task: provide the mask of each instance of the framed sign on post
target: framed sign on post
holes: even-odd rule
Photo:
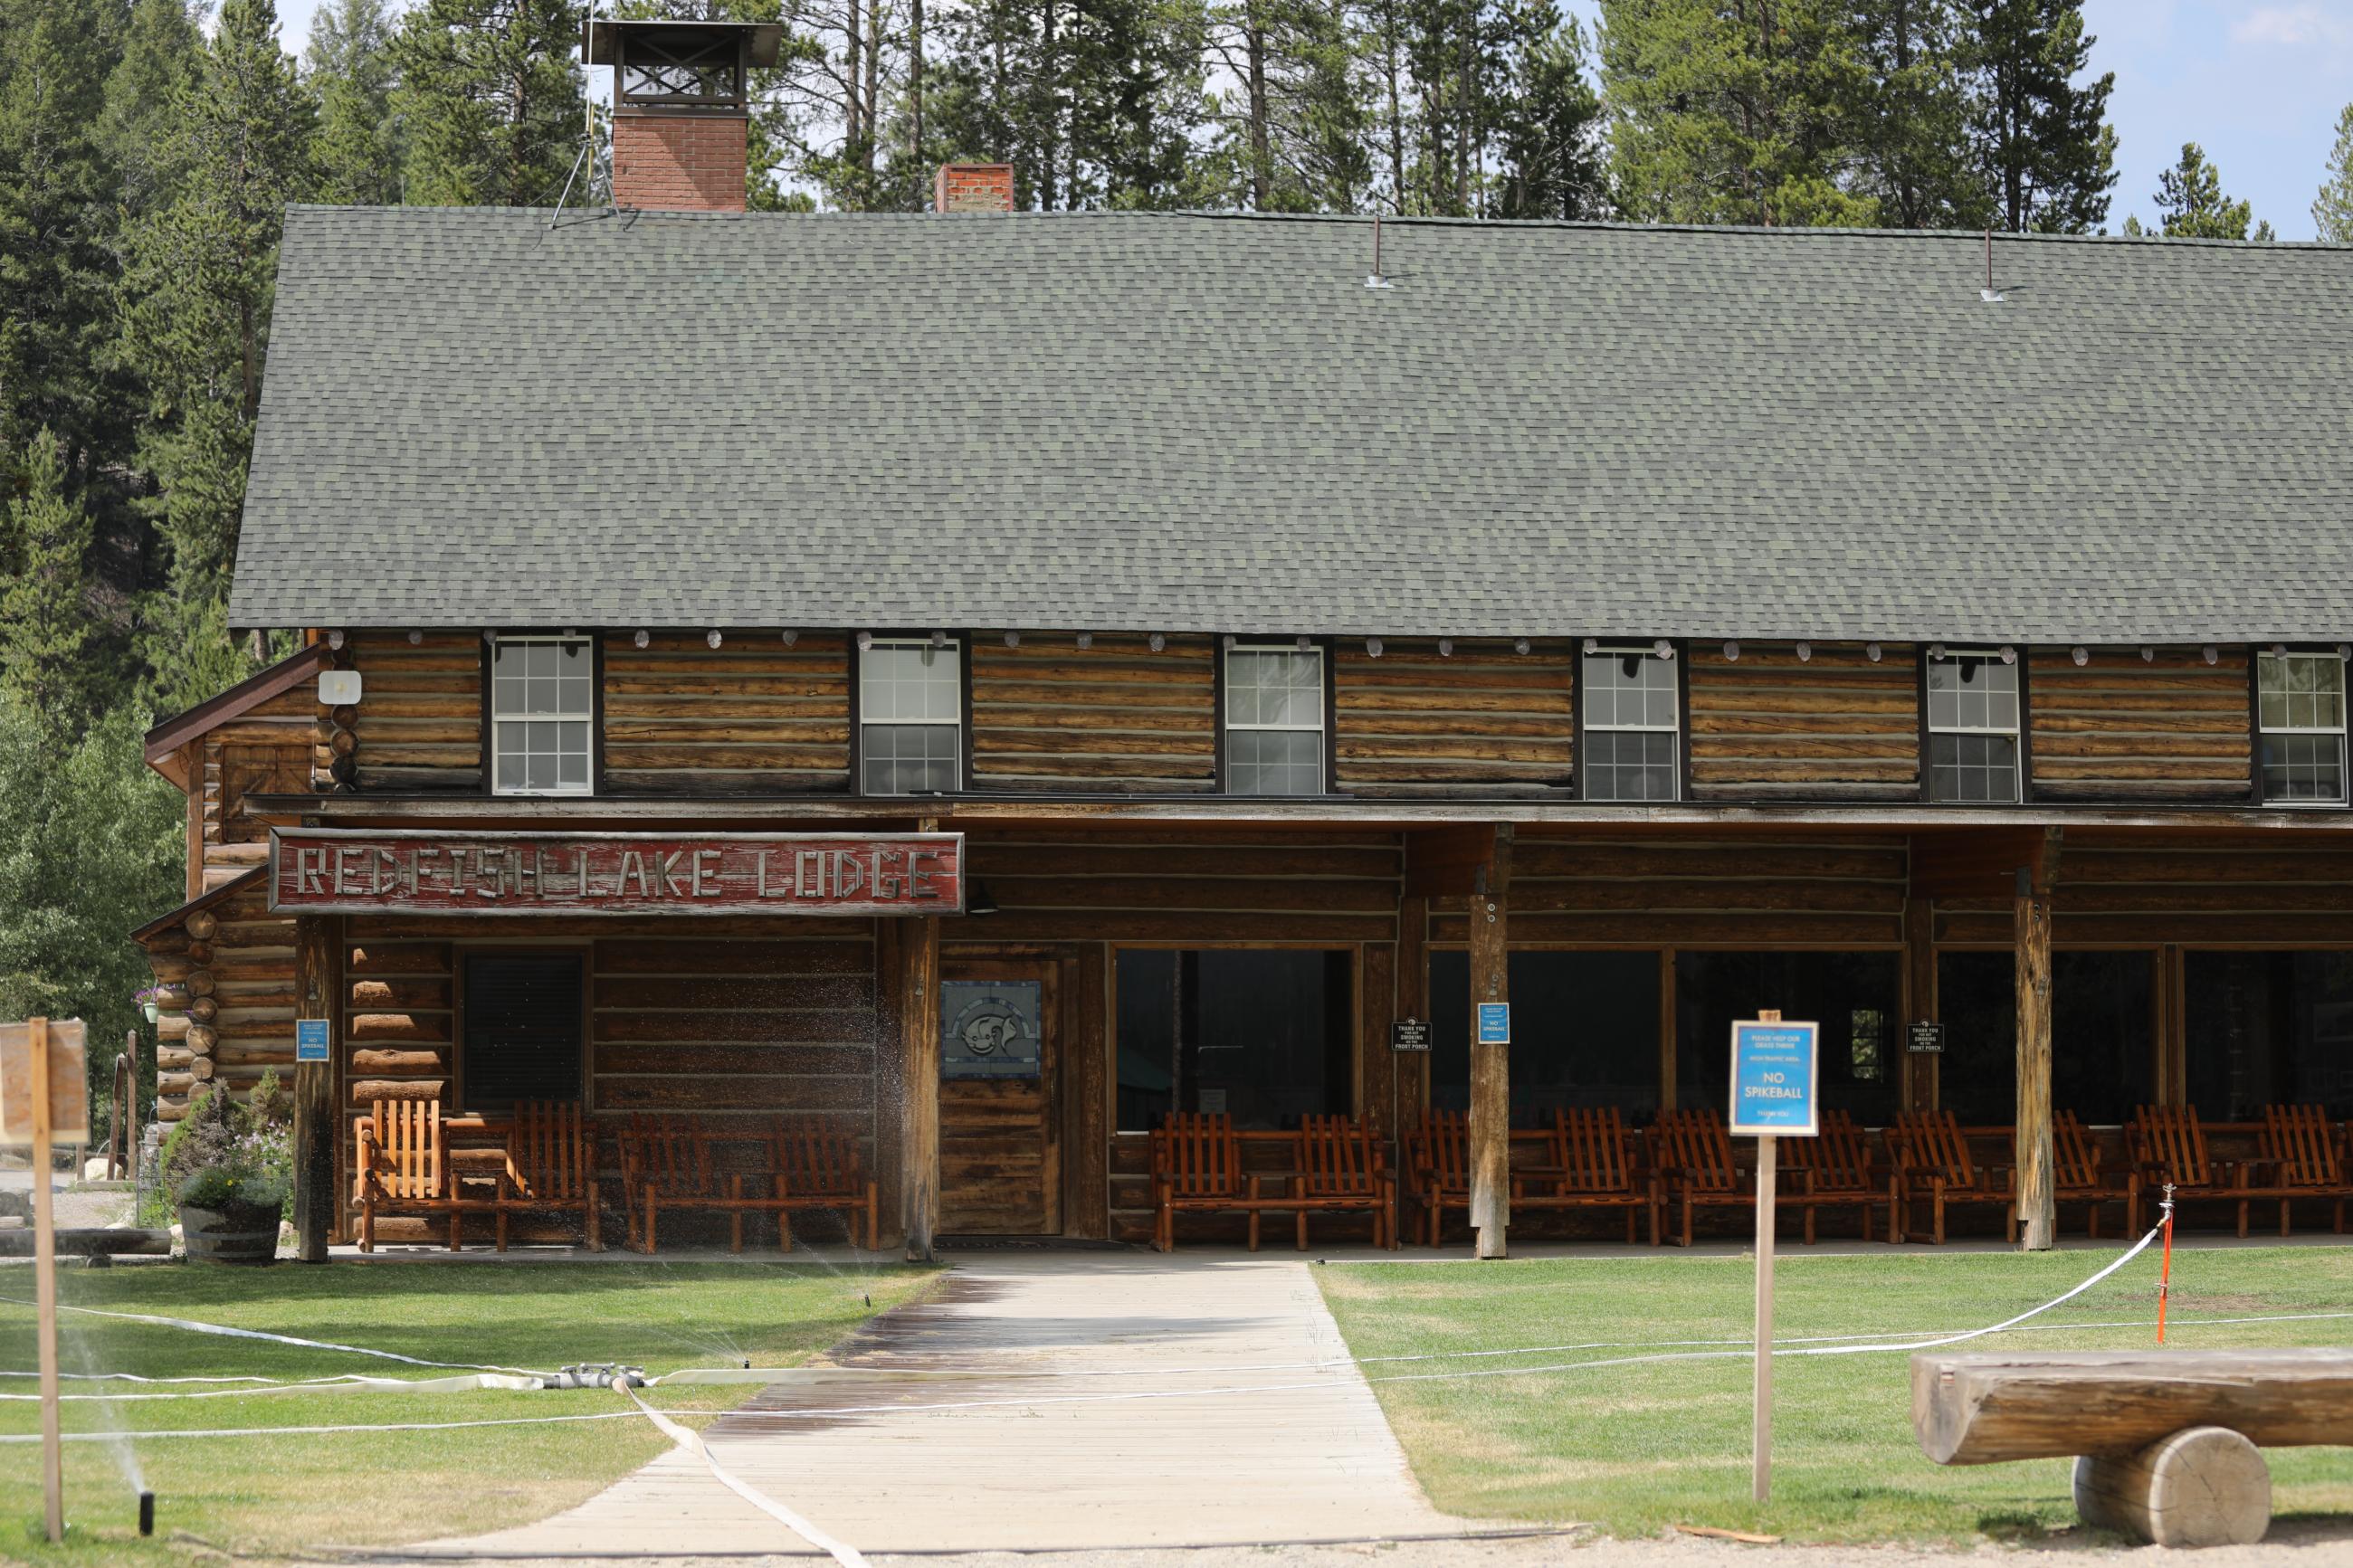
[[[1729,1132],[1757,1137],[1757,1257],[1752,1480],[1752,1497],[1759,1503],[1768,1500],[1771,1397],[1770,1355],[1773,1290],[1777,1139],[1782,1136],[1810,1137],[1818,1134],[1817,1075],[1818,1024],[1783,1021],[1777,1010],[1763,1010],[1757,1019],[1733,1023]]]

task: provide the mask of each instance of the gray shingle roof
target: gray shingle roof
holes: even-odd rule
[[[1072,627],[1409,635],[1584,635],[2128,642],[2353,636],[2353,249],[1998,237],[1999,304],[1981,302],[1984,249],[1978,236],[1389,222],[1383,236],[1391,289],[1367,289],[1371,230],[1364,221],[1124,214],[1001,216],[609,216],[448,209],[298,209],[290,215],[232,613],[237,625]]]

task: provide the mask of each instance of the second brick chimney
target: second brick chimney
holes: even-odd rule
[[[1015,209],[1014,167],[1006,163],[950,163],[940,166],[935,178],[934,210],[940,213],[1012,213]]]
[[[588,64],[611,66],[615,72],[612,142],[612,199],[617,207],[680,211],[744,211],[746,205],[748,71],[776,63],[782,30],[775,24],[595,18],[590,22],[586,55]]]

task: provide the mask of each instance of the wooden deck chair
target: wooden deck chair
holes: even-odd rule
[[[1293,1172],[1282,1198],[1265,1198],[1258,1183],[1250,1184],[1250,1250],[1257,1250],[1261,1212],[1289,1208],[1293,1212],[1296,1247],[1303,1252],[1308,1245],[1307,1217],[1311,1212],[1366,1212],[1371,1215],[1374,1246],[1384,1248],[1394,1247],[1395,1185],[1377,1142],[1361,1124],[1346,1115],[1304,1116],[1295,1137]]]
[[[1883,1203],[1887,1212],[1887,1241],[1896,1242],[1898,1196],[1894,1173],[1875,1172],[1866,1135],[1847,1111],[1834,1110],[1824,1112],[1816,1137],[1778,1140],[1777,1157],[1786,1160],[1790,1178],[1781,1199],[1803,1209],[1803,1238],[1810,1246],[1817,1240],[1816,1211],[1821,1207],[1854,1207],[1859,1214],[1861,1239],[1873,1239],[1873,1208]]]
[[[2290,1205],[2295,1194],[2333,1202],[2333,1232],[2345,1233],[2347,1199],[2353,1194],[2326,1110],[2318,1105],[2274,1105],[2265,1107],[2262,1146],[2270,1178],[2280,1189],[2280,1235],[2290,1235]]]
[[[634,1113],[620,1135],[627,1231],[625,1244],[629,1249],[650,1253],[657,1247],[658,1209],[665,1203],[685,1207],[719,1195],[711,1142],[694,1118]]]
[[[448,1216],[449,1251],[462,1250],[462,1215],[468,1208],[494,1208],[495,1199],[470,1200],[448,1166],[439,1100],[377,1100],[355,1124],[353,1181],[360,1211],[359,1245],[363,1253],[374,1252],[378,1215],[410,1215],[428,1217]]]
[[[1449,1207],[1468,1212],[1470,1191],[1467,1113],[1457,1110],[1429,1110],[1424,1112],[1419,1126],[1407,1135],[1407,1185],[1421,1214],[1425,1244],[1434,1248],[1440,1244],[1443,1215]]]
[[[1152,1135],[1153,1174],[1155,1211],[1155,1248],[1165,1253],[1174,1249],[1174,1215],[1181,1209],[1200,1212],[1245,1212],[1251,1205],[1240,1173],[1240,1151],[1229,1116],[1225,1113],[1170,1112]]]
[[[595,1141],[577,1101],[529,1101],[518,1104],[507,1141],[505,1164],[496,1197],[496,1247],[501,1253],[508,1249],[510,1215],[516,1213],[575,1214],[581,1215],[588,1249],[602,1251],[600,1208],[596,1171]]]
[[[2053,1122],[2054,1202],[2084,1202],[2087,1206],[2087,1237],[2097,1239],[2101,1207],[2107,1200],[2125,1203],[2127,1237],[2139,1235],[2140,1178],[2136,1171],[2105,1166],[2100,1160],[2096,1143],[2073,1110],[2056,1111]]]
[[[864,1169],[856,1137],[844,1128],[815,1116],[778,1118],[772,1125],[772,1169],[776,1184],[780,1247],[791,1249],[791,1213],[804,1208],[839,1212],[852,1243],[857,1242],[859,1218],[863,1215],[866,1250],[879,1247],[878,1184]]]
[[[1639,1215],[1648,1213],[1652,1245],[1659,1243],[1660,1194],[1657,1176],[1638,1174],[1633,1145],[1616,1107],[1556,1109],[1546,1138],[1548,1169],[1513,1177],[1512,1200],[1514,1208],[1620,1209],[1624,1213],[1628,1245],[1637,1242]]]
[[[1678,1245],[1692,1246],[1694,1208],[1711,1206],[1755,1206],[1754,1184],[1739,1171],[1720,1114],[1712,1109],[1662,1111],[1651,1130],[1653,1166],[1661,1180],[1664,1202],[1680,1206],[1681,1219]]]
[[[1910,1240],[1912,1205],[1923,1200],[1931,1205],[1933,1242],[1941,1246],[1947,1238],[1947,1207],[1965,1205],[1999,1205],[2003,1209],[2006,1238],[2014,1245],[2017,1237],[2017,1205],[2009,1169],[1977,1164],[1951,1111],[1904,1112],[1898,1118],[1890,1138],[1896,1165],[1898,1239]]]

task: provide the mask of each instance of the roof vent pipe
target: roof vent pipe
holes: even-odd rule
[[[1988,303],[2004,302],[2004,294],[1995,287],[1993,270],[1993,255],[1991,231],[1989,227],[1985,233],[1984,240],[1985,251],[1985,284],[1980,293],[1981,301]]]
[[[1382,252],[1381,216],[1376,211],[1372,219],[1372,268],[1366,279],[1366,289],[1384,289],[1391,287],[1383,271]]]

